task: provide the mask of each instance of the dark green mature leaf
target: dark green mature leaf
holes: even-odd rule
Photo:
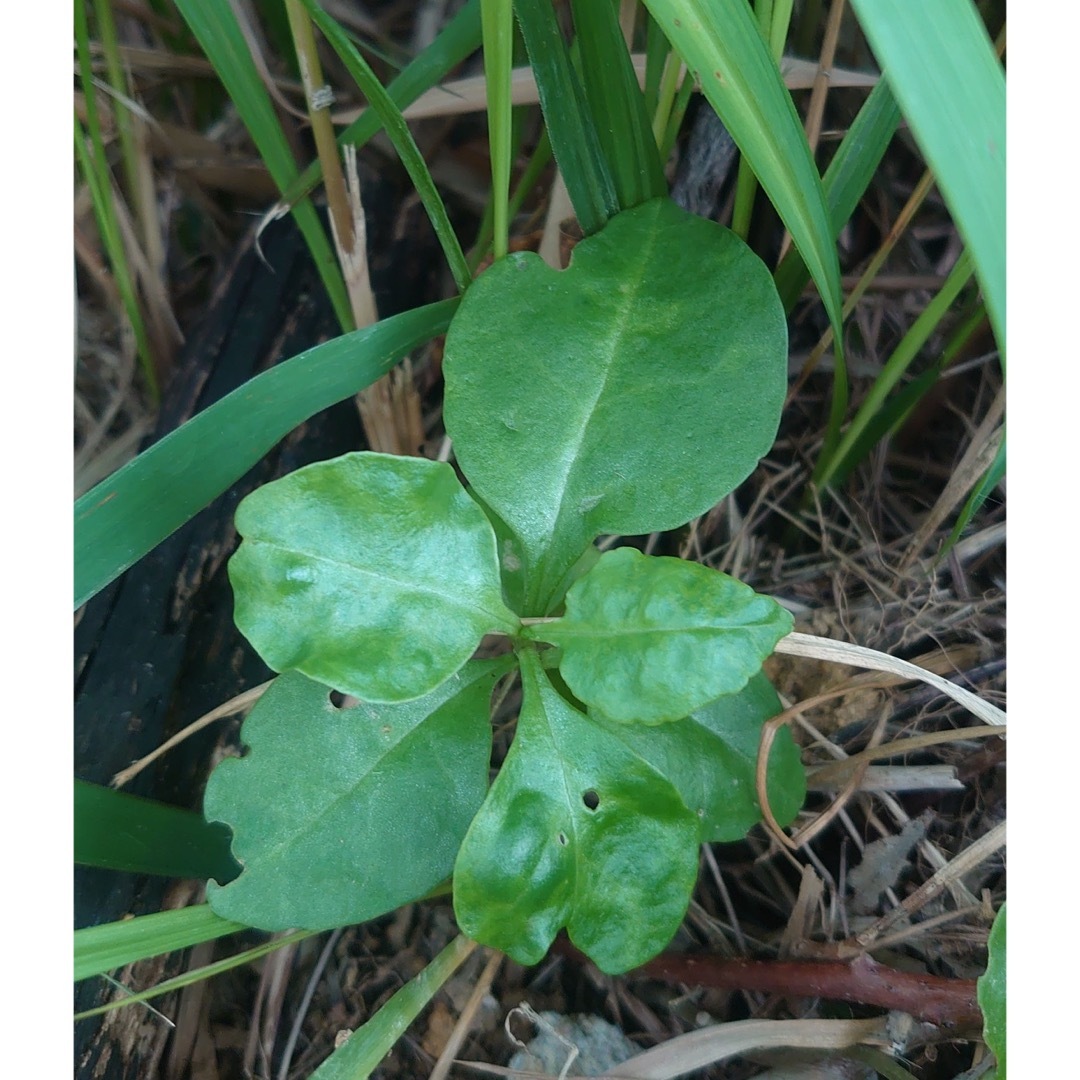
[[[995,918],[988,941],[989,957],[987,971],[977,982],[977,997],[984,1019],[984,1039],[997,1060],[996,1080],[1006,1080],[1006,905],[1003,902]]]
[[[316,413],[370,385],[412,349],[445,330],[459,301],[452,299],[397,315],[306,351],[253,378],[136,457],[75,502],[75,608],[79,607],[243,476],[285,435]]]
[[[630,723],[657,724],[680,719],[721,695],[737,693],[759,669],[778,641],[793,630],[793,617],[774,601],[733,578],[702,565],[677,558],[647,556],[628,546],[603,553],[596,565],[568,590],[564,618],[527,627],[525,635],[560,646],[559,670],[576,698],[614,720]]]
[[[181,949],[245,929],[245,925],[219,917],[205,904],[126,919],[117,922],[76,930],[74,937],[74,982],[118,968],[135,961]]]
[[[216,913],[266,930],[327,928],[372,918],[423,895],[450,874],[458,847],[487,790],[491,740],[489,703],[493,682],[512,665],[509,659],[471,663],[425,698],[404,704],[335,708],[328,688],[293,672],[275,681],[245,722],[240,736],[251,749],[244,758],[224,760],[210,777],[204,802],[207,819],[227,821],[234,831],[233,851],[245,870],[230,886],[208,888],[208,898]]]
[[[515,0],[514,6],[536,80],[539,100],[553,149],[580,225],[586,236],[596,232],[618,211],[619,204],[609,166],[603,152],[594,117],[589,108],[585,92],[574,68],[551,0]]]
[[[215,878],[225,883],[235,877],[240,869],[229,853],[230,836],[224,826],[207,824],[198,813],[76,779],[74,796],[74,861],[79,864],[140,873],[191,878]]]
[[[759,672],[738,693],[726,695],[701,707],[688,717],[660,726],[618,723],[590,711],[590,719],[639,754],[676,787],[686,805],[696,813],[700,821],[702,842],[728,842],[740,839],[763,818],[755,788],[756,762],[762,724],[783,709],[769,680]],[[787,728],[781,729],[771,748],[767,785],[771,810],[783,826],[793,821],[805,798],[806,782],[799,749]]]
[[[518,537],[527,575],[528,614],[544,614],[557,599],[568,570],[593,538],[602,533],[636,534],[676,527],[710,508],[748,475],[775,436],[786,387],[786,323],[770,274],[757,257],[729,231],[658,198],[615,217],[602,232],[577,244],[570,267],[559,274],[529,252],[511,256],[488,269],[469,290],[447,336],[445,418],[461,467],[478,494]]]
[[[696,875],[699,825],[696,815],[686,808],[674,787],[639,755],[569,705],[549,681],[533,651],[521,651],[524,700],[514,742],[491,791],[462,844],[454,873],[455,913],[462,930],[476,940],[502,950],[522,964],[538,963],[561,927],[566,926],[572,940],[606,972],[614,974],[640,965],[668,944],[684,916]]]
[[[448,463],[360,451],[308,466],[255,491],[241,502],[236,514],[236,529],[244,539],[227,568],[236,596],[235,622],[270,667],[277,671],[296,670],[337,689],[376,702],[409,701],[429,692],[464,664],[488,630],[515,631],[518,619],[503,604],[494,532],[479,506],[465,493]]]

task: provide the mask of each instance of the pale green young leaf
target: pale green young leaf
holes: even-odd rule
[[[78,981],[122,967],[135,961],[181,949],[246,929],[244,925],[223,918],[212,911],[208,905],[203,904],[138,917],[74,931],[74,980]]]
[[[703,93],[725,125],[792,236],[817,285],[838,340],[842,340],[842,302],[839,266],[820,178],[793,102],[746,0],[645,0],[646,6],[699,81]]]
[[[780,605],[733,578],[702,565],[677,558],[647,556],[628,546],[605,552],[593,568],[568,590],[563,618],[526,627],[525,635],[559,646],[559,670],[573,694],[587,706],[618,722],[656,724],[681,719],[721,695],[737,693],[759,669],[778,641],[792,630],[793,618]]]
[[[334,339],[291,358],[254,377],[137,456],[75,502],[75,608],[79,607],[243,476],[285,435],[316,413],[370,385],[409,351],[445,330],[458,301],[451,299],[393,316],[367,328]]]
[[[696,876],[699,823],[670,782],[641,757],[575,709],[557,692],[531,649],[520,653],[524,698],[514,742],[498,776],[462,843],[454,873],[455,917],[465,933],[527,965],[540,962],[560,928],[566,926],[570,937],[604,972],[615,974],[642,964],[668,944],[684,916]]]
[[[236,510],[236,529],[243,539],[227,570],[236,595],[235,623],[270,667],[279,672],[295,670],[329,686],[371,702],[409,701],[430,692],[463,665],[489,630],[514,631],[518,620],[503,603],[494,533],[482,510],[464,491],[450,465],[425,459],[360,452],[304,467],[248,495]]]
[[[515,254],[488,269],[469,290],[447,336],[445,355],[445,421],[467,481],[518,538],[527,577],[527,615],[544,614],[557,599],[568,572],[590,541],[601,533],[635,534],[674,528],[709,509],[749,474],[775,437],[786,388],[786,323],[769,271],[731,232],[659,198],[616,216],[601,232],[578,243],[570,266],[560,274],[530,253]]]
[[[494,681],[511,667],[511,660],[470,663],[424,698],[403,704],[336,708],[327,687],[294,672],[278,678],[260,700],[242,727],[241,739],[250,749],[245,757],[225,759],[210,776],[205,799],[206,819],[226,822],[233,831],[233,852],[245,869],[227,886],[208,885],[208,898],[216,913],[265,930],[329,928],[370,919],[422,896],[450,875],[458,847],[487,790],[491,740],[489,704]]]
[[[942,192],[967,247],[971,251],[999,347],[1004,355],[1006,327],[1005,196],[1006,184],[1005,75],[973,0],[852,0],[858,19]]]
[[[687,807],[694,811],[700,821],[702,842],[729,842],[742,839],[751,828],[763,819],[754,784],[762,723],[783,711],[776,692],[765,676],[759,672],[741,691],[715,699],[681,720],[658,726],[618,723],[590,710],[590,719],[639,754],[675,786]],[[806,782],[798,746],[786,727],[778,732],[770,752],[767,786],[771,810],[781,826],[793,821],[805,798]]]

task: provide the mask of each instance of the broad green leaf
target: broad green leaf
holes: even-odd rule
[[[756,761],[763,722],[781,712],[782,706],[769,680],[760,672],[741,691],[715,699],[681,720],[659,726],[618,723],[590,711],[590,719],[642,757],[675,786],[687,806],[700,818],[702,842],[728,842],[742,839],[751,828],[763,819],[755,788]],[[793,821],[805,798],[806,782],[798,748],[787,727],[778,733],[771,749],[767,785],[771,810],[783,826]]]
[[[1006,112],[1005,76],[973,0],[852,0],[858,19],[942,192],[962,236],[973,257],[1002,356],[1006,340],[1005,268]]]
[[[309,1080],[367,1080],[402,1036],[405,1031],[459,966],[474,950],[476,944],[462,935],[455,938],[418,974],[402,987],[320,1065]]]
[[[703,93],[725,125],[787,227],[817,285],[838,341],[842,341],[842,300],[838,260],[820,178],[793,102],[746,0],[644,0],[647,8],[699,81]]]
[[[300,353],[252,379],[137,456],[75,502],[75,604],[78,608],[242,477],[285,435],[316,413],[370,385],[409,351],[445,330],[459,301],[452,299],[409,311]]]
[[[637,534],[673,528],[708,510],[747,476],[774,439],[786,388],[786,323],[771,277],[759,259],[727,229],[685,212],[664,198],[618,214],[601,232],[578,243],[569,269],[558,273],[532,253],[515,254],[489,268],[468,291],[447,336],[445,356],[445,420],[461,466],[473,488],[517,536],[527,573],[528,615],[543,615],[555,600],[567,572],[591,540],[601,533]]]
[[[514,631],[518,620],[503,604],[494,533],[482,510],[464,491],[448,463],[360,451],[304,467],[248,495],[237,508],[236,527],[243,541],[227,567],[236,596],[235,623],[270,667],[279,672],[295,670],[336,689],[373,702],[408,701],[427,694],[466,663],[488,630]]]
[[[293,672],[279,678],[262,697],[242,727],[241,738],[250,750],[242,759],[225,759],[211,775],[205,798],[205,817],[227,822],[234,831],[233,851],[245,870],[227,887],[208,886],[208,898],[216,913],[269,931],[295,927],[322,929],[369,919],[421,896],[450,875],[457,849],[487,790],[491,740],[489,704],[493,681],[510,667],[510,661],[472,663],[425,698],[404,704],[335,708],[328,688]]]
[[[113,970],[135,961],[181,949],[243,930],[245,926],[218,916],[205,904],[157,913],[74,931],[74,982]]]
[[[539,100],[554,153],[579,222],[585,234],[590,236],[602,227],[619,209],[614,183],[596,128],[596,120],[589,108],[584,89],[574,68],[551,0],[515,0],[514,6],[536,80]]]
[[[791,615],[774,601],[733,578],[702,565],[677,558],[647,556],[628,546],[605,552],[594,567],[568,590],[564,618],[526,627],[525,635],[560,646],[559,669],[570,690],[580,701],[618,722],[656,724],[680,719],[714,699],[740,691],[794,624]]]
[[[221,80],[255,144],[266,167],[280,191],[284,191],[296,180],[298,172],[296,163],[268,92],[252,58],[249,46],[230,0],[176,0],[176,6]],[[344,282],[336,257],[311,201],[305,197],[292,207],[292,213],[304,237],[343,330],[348,331],[355,327]]]
[[[495,783],[462,844],[453,876],[456,920],[465,933],[527,965],[541,961],[560,928],[607,973],[615,974],[639,965],[661,950],[671,939],[684,916],[696,876],[699,827],[697,816],[687,809],[673,786],[640,756],[568,704],[550,682],[534,652],[527,649],[520,653],[524,699],[514,741]]]
[[[598,120],[597,133],[610,169],[620,208],[626,209],[667,193],[668,188],[641,90],[621,30],[616,6],[608,0],[571,0],[577,42],[580,52],[583,83],[592,116]]]
[[[209,825],[197,813],[76,779],[74,796],[74,861],[79,864],[139,873],[191,878],[215,877],[222,882],[229,881],[240,872],[229,852],[230,834],[220,825]]]
[[[997,1060],[996,1080],[1005,1080],[1006,1076],[1006,904],[1003,902],[995,918],[988,941],[989,958],[987,970],[977,983],[977,997],[984,1019],[984,1039]]]

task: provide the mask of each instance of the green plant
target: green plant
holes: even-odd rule
[[[1001,70],[969,0],[920,1],[923,20],[898,15],[898,5],[855,5],[891,73],[873,92],[821,177],[776,63],[791,5],[724,0],[647,0],[645,93],[639,91],[611,2],[572,3],[577,39],[567,43],[548,0],[473,0],[384,93],[344,32],[310,0],[303,4],[373,106],[337,139],[357,145],[385,126],[423,196],[463,295],[349,333],[262,374],[149,450],[76,503],[76,606],[82,604],[228,487],[298,423],[367,386],[412,348],[447,330],[445,419],[468,490],[447,465],[364,453],[318,464],[253,494],[237,516],[243,543],[231,566],[240,626],[280,676],[244,725],[248,756],[222,764],[208,788],[206,816],[230,823],[243,874],[210,890],[212,906],[118,925],[85,973],[248,926],[322,928],[363,920],[452,884],[462,930],[527,962],[538,960],[561,925],[609,972],[631,967],[664,946],[686,909],[700,840],[733,840],[760,819],[753,775],[761,723],[781,710],[760,663],[791,626],[785,611],[736,581],[692,563],[594,544],[599,536],[672,530],[712,507],[747,476],[775,436],[786,385],[786,312],[812,276],[840,343],[844,310],[834,241],[865,191],[903,111],[954,204],[984,193],[983,212],[958,214],[993,327],[1004,332],[999,229],[1004,151]],[[437,191],[398,111],[481,42],[486,55],[493,184],[489,241],[498,261],[472,285]],[[663,166],[696,79],[743,151],[738,204],[749,215],[759,185],[796,243],[774,276],[735,234],[680,212],[667,200]],[[509,109],[514,15],[536,78],[545,127],[536,160],[553,150],[585,236],[563,274],[508,250],[510,157],[515,139]],[[299,172],[226,0],[177,4],[230,91],[308,240],[343,327],[352,325],[343,278],[307,196],[321,173],[318,162]],[[838,481],[914,401],[892,389],[956,291],[946,291],[897,352],[846,436],[848,389],[841,353],[816,479]],[[468,950],[460,940],[384,1010],[344,1048],[367,1068]],[[805,786],[794,742],[782,730],[770,755],[769,804],[780,823],[794,818]],[[519,671],[524,699],[511,748],[489,789],[492,688]],[[978,132],[980,154],[952,154],[938,101],[955,101],[963,131]],[[142,850],[107,846],[87,827],[85,859],[145,869]],[[197,838],[190,820],[167,814],[153,827]],[[134,811],[96,794],[101,823]],[[222,859],[220,827],[203,832],[207,855]],[[948,18],[949,35],[916,33],[931,18]],[[472,658],[487,633],[500,635],[492,656]],[[967,57],[964,80],[951,77],[958,51]],[[361,699],[341,709],[330,688]]]
[[[608,972],[641,964],[666,944],[682,920],[696,878],[698,843],[739,837],[760,818],[752,780],[760,727],[780,706],[759,667],[792,621],[774,601],[707,567],[624,547],[600,553],[592,544],[600,534],[637,534],[676,527],[712,506],[746,476],[772,442],[784,393],[786,333],[776,288],[761,262],[731,233],[657,198],[618,215],[577,247],[570,267],[560,274],[529,253],[500,260],[471,287],[451,324],[445,349],[445,420],[473,499],[447,464],[363,452],[307,467],[251,494],[236,513],[242,542],[230,565],[238,625],[281,678],[259,703],[241,733],[251,752],[221,765],[207,788],[206,817],[229,823],[244,873],[208,896],[220,916],[266,929],[329,927],[370,918],[423,895],[453,873],[455,910],[464,932],[529,964],[540,960],[561,927]],[[518,663],[524,699],[513,744],[489,792],[491,739],[488,709],[493,683]],[[773,757],[770,800],[785,823],[800,807],[804,785],[795,745],[787,734]],[[488,631],[508,639],[514,656],[469,660]],[[333,707],[330,688],[361,699],[353,711]]]

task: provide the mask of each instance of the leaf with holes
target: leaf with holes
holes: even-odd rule
[[[476,940],[503,951],[522,964],[535,964],[543,957],[560,928],[606,972],[615,974],[642,964],[668,944],[684,916],[696,876],[699,828],[698,819],[684,804],[674,787],[639,755],[577,711],[558,693],[531,650],[521,651],[524,700],[514,742],[485,803],[467,833],[454,870],[455,913],[461,929]]]
[[[595,566],[572,586],[566,597],[566,613],[563,618],[526,627],[525,635],[560,646],[559,669],[569,688],[584,703],[616,721],[655,724],[680,719],[716,698],[739,691],[794,624],[791,616],[772,599],[754,592],[749,586],[700,564],[674,558],[646,556],[626,546],[604,553]]]
[[[409,701],[428,693],[463,665],[489,630],[515,631],[519,621],[503,604],[494,532],[479,506],[465,493],[449,464],[365,452],[307,466],[253,492],[238,507],[235,526],[244,539],[228,568],[236,595],[235,622],[270,667],[277,671],[294,670],[369,702]]]
[[[740,839],[763,818],[755,783],[757,753],[763,723],[783,710],[776,692],[766,677],[759,672],[740,692],[720,697],[676,722],[655,726],[614,722],[592,711],[589,718],[642,757],[675,786],[686,804],[700,819],[702,842],[728,842]],[[783,826],[793,821],[805,798],[806,782],[799,749],[786,727],[776,735],[770,754],[767,788],[771,810]]]
[[[487,790],[491,739],[489,704],[493,682],[513,665],[510,659],[471,662],[425,698],[402,704],[362,704],[341,710],[332,705],[328,688],[294,672],[276,679],[245,722],[240,736],[250,749],[245,758],[224,760],[209,778],[204,813],[209,821],[224,821],[234,830],[233,853],[245,870],[227,886],[208,885],[208,899],[217,915],[266,930],[330,928],[373,918],[425,894],[450,874],[458,847]]]
[[[704,512],[742,481],[773,443],[786,388],[786,323],[768,268],[734,234],[712,222],[690,215],[664,197],[615,215],[601,231],[577,244],[570,267],[559,274],[530,252],[511,255],[484,271],[464,297],[447,335],[445,355],[445,420],[461,467],[476,492],[519,539],[527,576],[525,615],[544,615],[558,600],[570,568],[591,540],[601,533],[637,534],[673,528]]]

